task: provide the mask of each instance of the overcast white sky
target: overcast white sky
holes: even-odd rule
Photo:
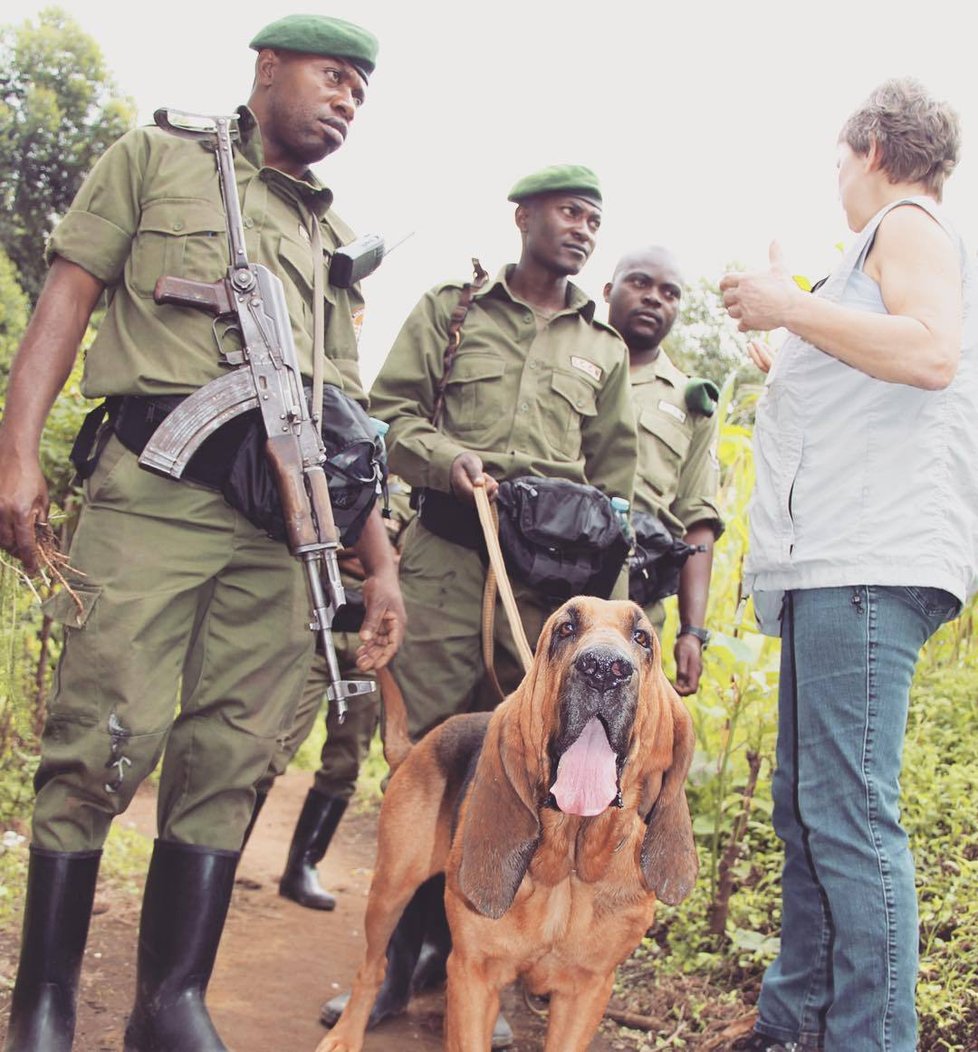
[[[409,231],[415,232],[364,285],[369,305],[361,345],[364,379],[371,380],[406,314],[424,290],[442,279],[468,276],[472,254],[492,272],[518,255],[518,241],[506,193],[518,177],[545,164],[574,160],[597,170],[605,193],[605,221],[597,250],[578,280],[596,298],[620,254],[648,242],[667,244],[680,255],[688,278],[719,277],[728,261],[765,264],[769,240],[779,238],[792,271],[817,278],[832,266],[837,243],[848,238],[835,187],[835,146],[840,125],[876,84],[890,76],[912,74],[957,108],[963,123],[963,160],[949,183],[945,201],[973,252],[978,248],[978,95],[974,35],[965,25],[967,4],[937,0],[921,3],[760,0],[740,3],[544,0],[415,0],[330,0],[322,5],[286,0],[165,0],[122,5],[106,0],[65,0],[60,4],[99,42],[120,89],[136,98],[142,123],[162,104],[202,113],[227,112],[249,95],[254,55],[246,45],[261,26],[285,14],[317,10],[359,22],[380,37],[381,51],[367,99],[342,150],[317,169],[335,192],[337,210],[357,231],[383,233],[390,244]],[[34,16],[47,3],[23,0],[5,6],[4,23]]]

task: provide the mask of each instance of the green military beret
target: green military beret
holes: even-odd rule
[[[519,203],[528,198],[542,193],[559,192],[574,192],[593,199],[600,204],[602,199],[598,178],[594,172],[585,166],[569,164],[549,166],[524,177],[514,185],[507,198],[510,201]]]
[[[368,31],[352,23],[336,18],[317,15],[290,15],[282,18],[266,26],[254,37],[249,46],[256,51],[266,48],[278,49],[343,58],[352,63],[365,79],[374,71],[379,44],[377,39]]]
[[[691,378],[685,388],[684,394],[687,407],[690,411],[707,417],[712,416],[716,409],[719,397],[719,389],[714,381],[704,378]]]

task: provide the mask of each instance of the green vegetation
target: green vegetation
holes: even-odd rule
[[[28,20],[17,26],[0,27],[0,244],[17,268],[20,285],[34,303],[45,277],[44,242],[58,216],[63,216],[91,165],[136,119],[133,100],[118,95],[106,70],[99,45],[62,11],[53,6],[42,11],[35,22]]]
[[[30,306],[44,279],[43,245],[58,216],[65,211],[90,165],[108,145],[134,122],[134,108],[130,100],[116,96],[97,44],[58,8],[47,8],[32,22],[0,27],[0,409],[5,397],[11,361],[27,325]],[[39,605],[51,593],[53,582],[46,576],[28,582],[8,557],[0,556],[0,925],[18,908],[26,862],[24,843],[33,792],[31,783],[49,684],[59,646]],[[39,451],[52,502],[49,519],[65,545],[77,497],[67,454],[88,405],[79,390],[80,363],[52,410]],[[127,835],[115,830],[107,850],[107,871],[124,870],[113,862],[129,852]],[[98,318],[83,342],[83,352],[93,338]]]

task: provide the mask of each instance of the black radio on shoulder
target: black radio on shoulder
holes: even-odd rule
[[[329,269],[329,283],[338,288],[349,288],[372,273],[380,265],[385,253],[384,236],[376,234],[365,234],[334,252]]]

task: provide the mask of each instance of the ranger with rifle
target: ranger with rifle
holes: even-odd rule
[[[140,931],[136,1001],[126,1032],[126,1052],[217,1052],[225,1048],[206,1011],[204,996],[221,935],[255,788],[292,716],[313,652],[310,622],[327,647],[332,616],[344,599],[334,559],[338,544],[353,542],[366,571],[360,671],[384,665],[400,643],[405,619],[391,549],[378,509],[362,503],[344,539],[331,507],[319,418],[322,388],[344,412],[341,391],[365,403],[357,366],[356,329],[363,302],[348,277],[331,286],[322,271],[352,234],[330,209],[332,196],[308,168],[341,146],[360,105],[376,58],[377,41],[358,26],[321,16],[291,16],[264,28],[250,44],[258,53],[253,94],[234,118],[196,122],[173,115],[123,136],[98,163],[50,241],[51,271],[14,366],[0,436],[0,545],[36,569],[36,531],[47,515],[48,498],[36,451],[46,415],[71,369],[92,311],[105,291],[109,307],[85,362],[84,393],[107,401],[92,450],[76,450],[85,499],[69,555],[71,589],[50,600],[48,614],[65,626],[65,644],[41,749],[21,957],[6,1045],[7,1052],[67,1052],[73,1041],[76,993],[101,851],[109,826],[162,756],[158,835],[146,883]],[[332,664],[330,696],[339,704],[355,691]]]

